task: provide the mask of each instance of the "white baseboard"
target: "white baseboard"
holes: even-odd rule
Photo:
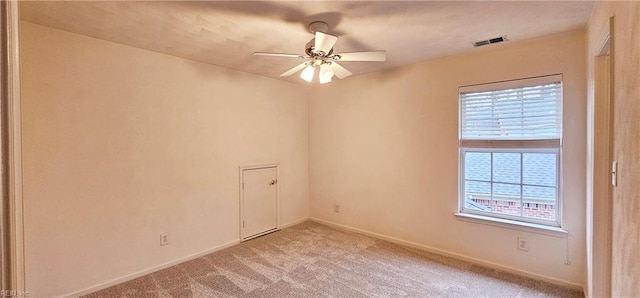
[[[142,276],[156,272],[160,270],[165,269],[184,262],[189,261],[214,252],[236,245],[241,242],[238,239],[225,244],[188,256],[181,258],[156,266],[119,278],[75,292],[68,294],[62,296],[65,297],[77,297],[95,292],[109,287],[135,279]]]
[[[122,283],[165,269],[181,263],[189,261],[214,252],[239,244],[241,240],[235,240],[230,242],[204,251],[185,257],[181,258],[156,266],[119,278],[75,292],[68,294],[62,296],[64,297],[76,297],[88,294]],[[282,229],[290,227],[309,220],[310,218],[306,217],[286,224],[280,225],[279,229]]]
[[[341,224],[334,223],[329,221],[311,217],[309,220],[338,229],[359,233],[375,238],[406,246],[422,250],[428,252],[456,259],[468,262],[485,267],[502,271],[526,277],[551,283],[576,290],[584,291],[584,286],[568,281],[542,275],[515,268],[502,265],[460,254],[451,252],[413,242],[385,235],[356,228]]]
[[[299,224],[309,220],[311,218],[306,217],[286,224],[280,225],[279,229],[283,229]]]
[[[577,290],[585,290],[583,286],[579,284],[534,273],[490,262],[455,253],[450,252],[409,241],[348,226],[331,222],[316,218],[304,218],[285,224],[281,225],[279,229],[287,228],[304,222],[309,220],[338,229],[359,233],[379,239],[429,252],[491,268],[547,282]],[[69,294],[63,295],[63,297],[76,297],[88,294],[122,283],[132,280],[136,278],[162,270],[184,262],[189,261],[214,252],[239,244],[240,240],[235,240],[230,242],[198,253],[162,264],[119,278]]]

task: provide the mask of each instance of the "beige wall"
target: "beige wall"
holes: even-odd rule
[[[316,88],[310,95],[310,211],[311,217],[388,236],[550,278],[558,282],[580,287],[585,281],[585,218],[586,72],[584,31],[580,30],[525,42],[507,44],[478,49],[469,54],[434,60],[379,73],[359,76]],[[459,220],[454,216],[458,203],[458,86],[528,77],[557,73],[564,73],[564,103],[563,188],[565,228],[568,232],[568,238],[550,236]],[[517,236],[530,240],[530,251],[523,252],[516,249]],[[341,211],[335,214],[332,205],[341,203]],[[564,265],[567,254],[571,265]]]
[[[21,26],[21,56],[22,78],[26,286],[32,297],[54,296],[71,293],[239,240],[239,207],[238,166],[279,161],[281,210],[279,216],[281,225],[308,218],[308,104],[306,87],[64,32],[24,22]],[[170,246],[159,247],[159,234],[167,232],[170,237]]]
[[[309,94],[307,86],[292,84],[55,30],[25,22],[21,23],[24,142],[24,182],[27,288],[35,297],[72,293],[238,240],[238,166],[280,161],[281,225],[306,218],[309,201],[312,217],[397,238],[575,285],[585,283],[585,133],[587,64],[585,48],[591,55],[598,35],[610,15],[616,15],[616,107],[615,156],[622,164],[614,209],[621,215],[614,239],[614,292],[622,296],[637,293],[638,265],[638,241],[638,184],[638,147],[638,106],[630,99],[639,97],[637,34],[640,29],[638,3],[602,3],[597,6],[586,33],[577,31],[529,41],[488,47],[467,54],[435,60],[316,87]],[[564,217],[569,236],[564,238],[458,220],[454,215],[457,208],[457,90],[458,86],[554,73],[564,73],[564,142],[563,179]],[[530,252],[516,251],[516,237],[529,239]],[[160,248],[159,233],[170,233],[171,245]],[[341,204],[341,213],[332,212],[335,203]],[[567,254],[571,265],[564,265]]]
[[[593,57],[599,49],[602,34],[606,27],[609,17],[614,16],[614,39],[613,56],[614,61],[613,110],[613,160],[618,161],[618,186],[613,188],[612,285],[612,297],[635,297],[640,291],[640,204],[640,149],[640,95],[640,2],[628,1],[630,2],[597,2],[587,28],[587,34],[589,81],[593,80],[595,61]]]

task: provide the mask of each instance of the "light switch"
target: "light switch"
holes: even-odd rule
[[[611,182],[613,186],[617,186],[617,161],[613,161],[612,163],[611,174]]]

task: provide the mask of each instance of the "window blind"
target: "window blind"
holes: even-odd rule
[[[553,81],[526,86],[512,87],[505,89],[484,90],[475,92],[460,92],[460,140],[540,140],[561,139],[561,128],[562,84],[560,80]]]

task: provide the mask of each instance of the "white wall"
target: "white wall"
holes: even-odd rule
[[[478,49],[468,54],[434,60],[379,73],[357,76],[325,86],[316,87],[310,95],[310,211],[311,217],[368,231],[535,274],[569,285],[581,286],[585,279],[585,136],[586,92],[585,33],[581,30],[524,42],[510,43]],[[569,238],[556,237],[458,220],[454,215],[458,204],[458,86],[529,77],[556,73],[564,74],[564,138],[562,171],[565,227]],[[530,241],[530,251],[524,252],[516,250],[517,237],[524,237]],[[332,212],[335,203],[342,204],[340,213]],[[564,265],[567,255],[571,265]]]
[[[86,37],[24,22],[20,26],[22,81],[26,287],[33,298],[68,294],[146,269],[239,240],[239,209],[238,166],[279,161],[281,210],[279,223],[286,224],[308,217],[308,103],[306,87]],[[159,234],[165,232],[170,235],[170,246],[159,247]]]

